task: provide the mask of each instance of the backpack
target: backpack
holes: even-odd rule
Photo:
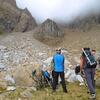
[[[50,79],[50,73],[49,75],[48,71],[42,71],[43,76],[46,78]]]
[[[75,68],[75,74],[77,75],[80,71],[80,65],[77,65]]]
[[[90,68],[96,68],[97,64],[96,60],[94,56],[91,52],[90,48],[82,48],[83,53],[86,59],[87,67]]]

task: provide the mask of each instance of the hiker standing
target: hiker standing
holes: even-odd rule
[[[88,87],[88,88],[90,92],[90,99],[95,99],[96,97],[95,84],[94,79],[95,73],[95,69],[96,65],[90,66],[89,61],[88,63],[89,57],[89,53],[93,58],[95,53],[90,51],[90,48],[84,48],[84,52],[83,50],[80,60],[80,70],[82,71],[83,70],[85,75]],[[86,56],[86,51],[88,53]],[[87,56],[88,54],[88,58]]]
[[[67,93],[66,85],[65,82],[64,69],[64,59],[65,59],[63,55],[61,53],[61,49],[57,49],[56,52],[56,54],[54,54],[53,59],[53,92],[57,91],[56,90],[56,86],[58,85],[58,79],[60,75],[62,87],[64,92]]]

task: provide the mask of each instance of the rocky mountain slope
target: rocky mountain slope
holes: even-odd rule
[[[89,15],[85,17],[79,16],[78,16],[75,20],[68,24],[68,28],[72,29],[76,29],[84,31],[83,32],[91,30],[91,29],[97,25],[100,25],[100,14],[91,14],[93,15]]]
[[[30,87],[33,86],[33,81],[31,77],[31,74],[33,70],[38,68],[43,64],[45,64],[47,67],[49,62],[50,63],[51,56],[53,55],[55,51],[54,51],[57,46],[55,44],[55,47],[51,47],[40,42],[33,37],[33,31],[29,31],[31,32],[20,33],[22,32],[16,33],[15,32],[13,33],[4,35],[0,35],[0,99],[3,100],[11,100],[13,97],[13,100],[33,100],[33,98],[37,100],[43,100],[46,98],[48,98],[48,100],[59,98],[62,98],[61,94],[62,94],[60,87],[57,92],[56,96],[55,97],[52,93],[51,95],[51,89],[45,88],[43,89],[45,90],[36,91],[34,87]],[[99,46],[99,40],[95,40],[92,42],[91,41],[91,40],[94,36],[94,32],[95,32],[99,39],[100,35],[100,31],[99,29],[97,33],[96,29],[95,31],[92,30],[92,34],[91,36],[91,32],[85,33],[82,37],[82,35],[80,32],[76,31],[77,32],[70,30],[68,31],[66,28],[66,35],[63,39],[63,41],[60,45],[59,43],[58,48],[59,46],[63,48],[63,52],[65,57],[65,67],[68,68],[71,64],[71,68],[76,66],[75,65],[80,62],[79,61],[80,53],[81,53],[80,48],[83,46],[91,45],[91,47],[96,46],[94,47]],[[80,100],[87,99],[88,97],[85,86],[82,87],[78,90],[80,94],[77,93],[77,97],[75,92],[73,93],[74,90],[76,90],[76,87],[79,88],[79,86],[77,83],[73,84],[69,83],[68,87],[69,91],[69,94],[67,95],[63,95],[63,100],[64,100],[69,97],[71,99],[69,100],[73,100],[74,98],[78,99],[80,96]],[[9,90],[11,91],[6,90],[9,86],[9,82],[5,80],[5,79],[9,78],[16,81],[14,85],[16,89],[15,91]],[[98,100],[99,100],[99,90],[98,88],[97,95]],[[99,71],[98,73],[98,78],[99,76]],[[86,34],[88,34],[88,38],[87,36]],[[9,88],[13,89],[15,88],[11,88],[11,87]],[[97,43],[94,43],[94,42],[95,41]],[[87,40],[89,41],[84,41]],[[83,93],[84,90],[84,95]]]
[[[49,46],[42,43],[33,38],[33,31],[29,31],[31,32],[20,33],[22,32],[16,33],[12,33],[4,35],[0,35],[0,86],[6,86],[2,84],[6,84],[7,83],[3,81],[6,76],[8,75],[13,76],[16,82],[16,86],[31,86],[32,84],[32,78],[30,76],[33,70],[38,68],[39,67],[43,65],[48,66],[49,66],[50,62],[52,61],[50,60],[52,56],[55,52],[55,48],[49,47]],[[71,59],[70,53],[68,53],[66,49],[63,49],[65,57],[66,57],[65,65],[66,67],[71,63],[72,57]]]
[[[24,32],[29,30],[33,30],[37,25],[35,21],[35,20],[28,11],[27,9],[23,10],[18,9],[16,6],[16,1],[14,0],[0,0],[0,29],[3,33],[3,31],[6,32],[13,32],[11,31]]]
[[[7,75],[7,74],[14,75],[14,76],[16,79],[16,84],[19,85],[19,84],[24,86],[29,86],[31,84],[30,79],[31,79],[30,76],[33,69],[41,65],[43,60],[48,58],[48,52],[51,52],[49,47],[39,42],[32,37],[32,33],[28,32],[29,33],[15,33],[2,37],[1,35],[0,42],[0,66],[1,70],[6,70],[6,75],[5,73],[4,71],[0,73],[0,74],[4,74],[4,76]],[[3,77],[4,80],[4,78],[3,75],[1,75],[0,76],[1,81]],[[22,80],[24,81],[21,81]],[[27,81],[28,80],[30,81]]]
[[[34,34],[35,36],[39,38],[39,37],[43,39],[47,38],[51,38],[49,37],[53,38],[55,37],[55,38],[59,37],[63,37],[64,36],[64,32],[59,28],[55,22],[49,19],[48,19],[45,21],[35,29]]]

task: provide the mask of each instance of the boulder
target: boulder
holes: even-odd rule
[[[23,87],[27,86],[25,87],[29,86],[32,86],[33,82],[32,78],[30,77],[31,75],[27,70],[26,68],[20,68],[14,73],[14,77],[16,81],[16,86],[25,86]]]
[[[3,80],[0,80],[0,88],[5,89],[7,88],[7,82]]]
[[[8,75],[6,75],[5,78],[4,78],[7,83],[8,86],[12,86],[15,85],[15,81],[13,77],[14,76]]]
[[[7,89],[7,91],[12,91],[16,90],[16,87],[14,86],[8,86]]]

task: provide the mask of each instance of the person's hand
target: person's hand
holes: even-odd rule
[[[81,76],[84,78],[85,78],[85,74],[83,69],[81,72]]]
[[[84,75],[84,71],[82,70],[79,72],[83,75]]]

